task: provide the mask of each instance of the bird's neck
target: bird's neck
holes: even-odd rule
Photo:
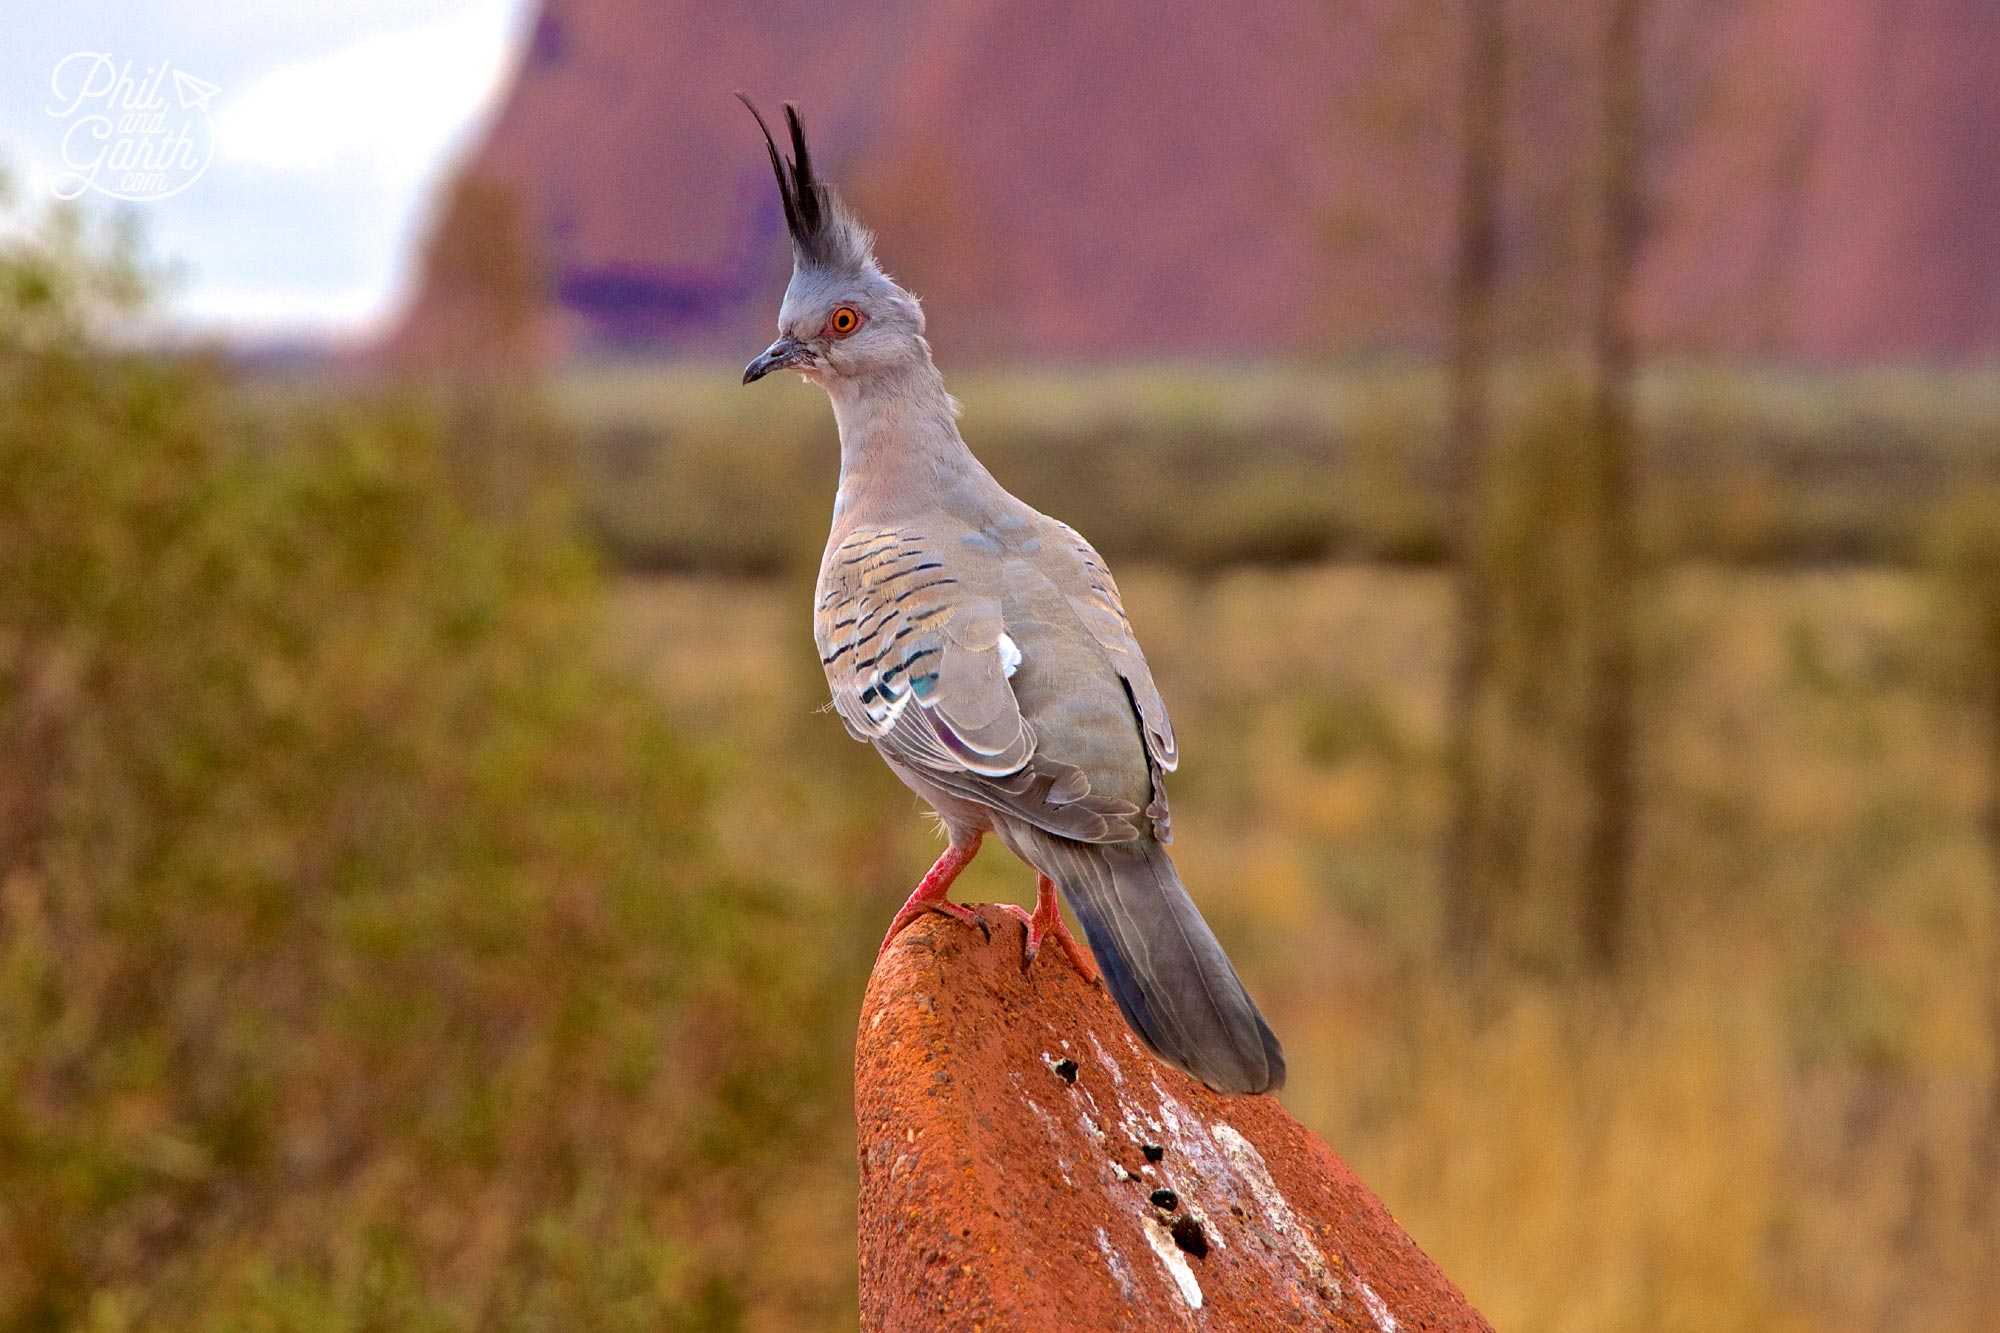
[[[841,441],[841,473],[835,518],[864,499],[874,511],[893,511],[945,500],[967,503],[1000,489],[967,447],[958,431],[955,406],[926,348],[902,365],[827,382]]]

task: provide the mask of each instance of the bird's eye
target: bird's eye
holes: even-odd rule
[[[855,332],[862,325],[863,317],[854,307],[844,305],[836,308],[831,312],[826,325],[826,333],[833,338],[844,338]]]

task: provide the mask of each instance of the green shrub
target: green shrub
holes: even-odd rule
[[[415,410],[303,410],[250,438],[211,372],[94,347],[78,294],[102,256],[28,246],[0,259],[0,1022],[0,1326],[11,1328],[727,1328],[750,1298],[756,1229],[788,1153],[840,1140],[843,1035],[831,1032],[809,922],[775,886],[721,880],[704,854],[702,768],[600,645],[596,575],[568,536],[546,521],[474,519],[443,480],[435,429]],[[813,1309],[842,1299],[844,1276],[829,1290],[779,1292]]]

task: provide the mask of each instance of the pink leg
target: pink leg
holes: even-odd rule
[[[1045,938],[1053,936],[1071,964],[1088,982],[1095,983],[1100,979],[1089,954],[1068,930],[1059,913],[1055,883],[1048,877],[1037,873],[1037,905],[1032,914],[1014,904],[1002,904],[1003,909],[1020,919],[1028,929],[1022,964],[1024,972],[1033,963]]]
[[[958,875],[975,857],[981,844],[982,834],[975,831],[965,843],[952,843],[937,860],[893,919],[878,954],[878,959],[898,933],[927,912],[935,911],[977,928],[990,936],[990,931],[977,913],[948,899],[948,891]]]

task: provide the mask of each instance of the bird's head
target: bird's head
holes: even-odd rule
[[[873,256],[872,237],[814,171],[797,106],[784,104],[792,151],[790,158],[782,156],[766,123],[746,96],[739,95],[763,132],[778,185],[793,248],[794,270],[779,313],[779,338],[745,368],[743,383],[749,384],[776,370],[790,369],[832,390],[841,380],[859,380],[926,359],[922,311],[916,299],[882,272]]]

